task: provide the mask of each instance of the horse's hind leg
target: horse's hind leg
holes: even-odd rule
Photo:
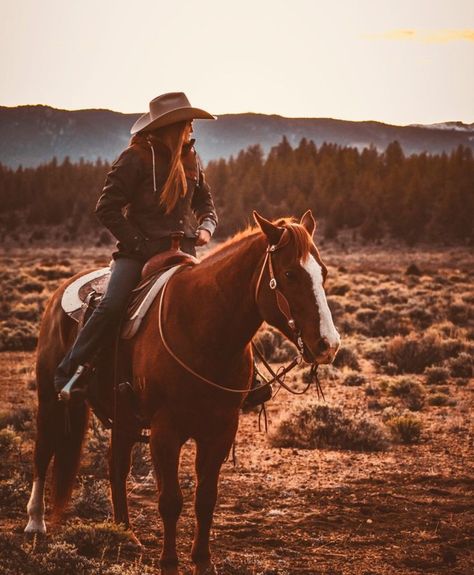
[[[211,558],[209,539],[218,489],[218,480],[220,469],[232,446],[237,427],[236,423],[228,432],[216,434],[217,440],[198,440],[196,460],[197,485],[195,495],[196,528],[192,550],[192,559],[195,566],[194,575],[211,575],[215,573]]]
[[[178,558],[176,548],[176,528],[178,519],[181,513],[183,500],[178,478],[179,457],[183,441],[172,428],[171,425],[166,424],[155,417],[152,427],[150,441],[151,453],[158,483],[159,493],[159,510],[163,523],[164,532],[162,552],[160,558],[161,571],[162,575],[178,575]]]
[[[37,419],[37,431],[34,452],[34,475],[32,491],[27,507],[27,511],[29,519],[25,531],[27,533],[46,533],[46,527],[44,518],[45,514],[45,506],[44,497],[45,483],[47,470],[54,452],[55,422],[55,401],[51,400],[47,402],[40,402]]]
[[[135,436],[128,434],[114,434],[109,449],[109,473],[111,485],[113,507],[114,513],[114,522],[122,524],[127,528],[130,528],[126,487],[126,482],[131,466],[131,454],[135,441]],[[133,536],[132,536],[136,543],[140,542]]]

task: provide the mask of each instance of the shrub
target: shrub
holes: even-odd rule
[[[292,343],[287,340],[278,330],[270,326],[266,326],[266,328],[259,331],[256,337],[256,342],[268,361],[273,362],[284,362],[293,358],[296,354],[296,350]]]
[[[12,534],[8,533],[0,532],[0,575],[28,574],[33,574],[34,573],[33,569],[28,568],[29,558],[26,550],[25,550],[18,544],[16,539]]]
[[[446,321],[437,324],[434,326],[439,333],[447,338],[451,338],[458,339],[462,337],[462,329],[455,325],[451,322]]]
[[[371,386],[373,385],[368,385],[364,390],[366,395],[371,397],[378,396],[380,393],[379,388],[375,387]]]
[[[15,452],[18,452],[21,442],[21,438],[17,434],[12,427],[8,427],[0,430],[0,452],[2,455],[2,460],[7,456]]]
[[[129,532],[122,526],[109,522],[104,522],[95,524],[76,522],[65,529],[63,533],[63,539],[68,543],[75,545],[79,553],[88,557],[99,557],[104,555],[106,550],[116,556],[119,548],[123,549],[126,548],[134,549],[129,536]]]
[[[405,271],[405,275],[411,275],[420,276],[422,275],[422,271],[420,269],[416,264],[412,263],[407,267]]]
[[[345,366],[356,371],[360,371],[360,366],[356,355],[354,351],[347,347],[341,347],[338,352],[334,361],[333,365],[339,368]]]
[[[425,398],[424,389],[422,385],[415,381],[413,381],[407,378],[402,378],[390,383],[388,387],[388,393],[393,396],[402,399],[403,403],[412,411],[418,411],[423,407]]]
[[[397,416],[388,420],[387,423],[393,436],[394,440],[407,444],[419,443],[421,437],[422,425],[421,421],[409,414],[406,415]]]
[[[363,308],[356,312],[356,319],[361,322],[364,323],[368,322],[376,317],[378,313],[377,311],[369,308]]]
[[[407,335],[410,331],[410,326],[406,317],[393,309],[383,309],[374,316],[370,322],[362,327],[362,331],[367,335],[373,337],[385,337],[393,335]]]
[[[387,345],[386,352],[386,363],[390,362],[396,365],[399,373],[422,373],[425,368],[441,361],[445,355],[445,346],[443,341],[437,333],[429,332],[421,337],[414,334],[405,337],[401,336],[397,336]]]
[[[12,316],[20,320],[23,320],[31,322],[39,322],[42,312],[38,305],[33,304],[27,305],[23,302],[20,304],[15,306],[14,310],[12,310]]]
[[[8,412],[0,412],[0,429],[3,429],[9,426],[16,431],[24,431],[30,427],[33,419],[33,415],[32,410],[28,407],[21,407]]]
[[[75,510],[78,515],[86,518],[103,519],[110,513],[109,490],[109,482],[92,478],[87,479],[82,478],[79,494],[75,504]]]
[[[344,415],[341,409],[319,404],[314,404],[304,408],[301,412],[292,414],[289,418],[280,422],[270,440],[273,447],[293,447],[307,449],[326,448],[361,451],[378,451],[386,449],[388,445],[387,439],[382,429],[376,424],[370,421],[361,419],[354,419]]]
[[[98,572],[97,563],[81,556],[73,543],[55,542],[46,553],[38,554],[34,556],[34,563],[38,570],[37,573],[44,575],[90,575]]]
[[[29,493],[29,487],[24,478],[23,475],[15,471],[8,478],[0,480],[0,506],[2,509],[2,513],[9,515],[25,508],[28,501]]]
[[[135,476],[147,476],[152,468],[149,446],[143,443],[136,443],[133,449],[132,456],[132,460],[131,473]]]
[[[427,367],[424,372],[426,376],[426,383],[429,385],[434,385],[438,384],[445,383],[449,377],[449,371],[447,368],[435,366]]]
[[[39,293],[43,291],[44,287],[44,285],[38,281],[31,279],[29,279],[18,286],[18,290],[23,293],[39,292],[37,293]]]
[[[449,306],[447,317],[454,324],[461,326],[467,326],[472,317],[472,306],[463,303],[454,303]]]
[[[428,310],[424,308],[417,307],[410,310],[408,315],[415,326],[420,328],[425,329],[432,325],[433,321],[433,314]]]
[[[365,384],[366,380],[364,376],[357,373],[349,373],[345,378],[343,383],[347,386],[359,386]]]
[[[446,395],[441,393],[437,393],[429,397],[428,402],[431,406],[445,406],[450,404],[451,402],[450,398]]]
[[[339,321],[340,318],[344,316],[345,308],[343,304],[335,298],[328,297],[327,299],[328,305],[330,309],[333,320],[335,322]]]
[[[343,296],[351,290],[351,286],[347,283],[335,283],[330,286],[329,285],[328,294],[331,295]]]
[[[39,278],[49,281],[70,277],[72,275],[70,269],[63,266],[47,267],[43,267],[39,266],[35,268],[34,273]]]
[[[473,376],[473,358],[469,353],[465,352],[461,352],[457,357],[453,357],[448,361],[448,365],[450,369],[451,375],[454,377],[464,377],[469,378]]]
[[[14,321],[10,320],[0,322],[0,351],[31,351],[35,349],[37,341],[37,326],[26,321],[15,319]]]
[[[90,457],[90,468],[96,478],[100,477],[103,478],[108,477],[108,459],[106,455],[107,453],[110,441],[110,431],[106,429],[98,422],[97,418],[93,417],[90,421],[91,432],[89,435],[87,443],[87,451]]]

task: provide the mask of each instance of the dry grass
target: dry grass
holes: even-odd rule
[[[472,257],[467,250],[440,250],[428,252],[376,251],[344,253],[340,246],[325,245],[321,252],[331,266],[328,284],[330,304],[344,343],[335,365],[318,370],[328,404],[315,404],[315,390],[298,401],[282,392],[268,405],[272,444],[258,431],[254,414],[242,416],[237,445],[237,466],[225,465],[214,532],[216,559],[222,575],[330,573],[346,573],[348,564],[353,574],[395,572],[468,573],[467,529],[470,513],[466,498],[472,466],[468,455],[471,427],[469,416],[473,369],[470,341],[474,336],[472,282]],[[106,250],[47,250],[11,252],[1,258],[0,335],[0,368],[3,394],[0,409],[0,505],[2,512],[0,539],[0,575],[12,574],[19,564],[25,573],[127,575],[155,572],[162,531],[149,528],[157,522],[155,481],[146,447],[136,449],[130,485],[132,520],[145,544],[144,556],[128,550],[128,542],[108,524],[94,523],[110,517],[106,456],[109,434],[92,422],[72,509],[83,518],[34,543],[23,540],[24,510],[31,478],[31,454],[34,429],[34,355],[38,323],[48,297],[63,278],[91,265],[104,266],[110,257]],[[193,529],[192,496],[194,485],[192,449],[186,444],[181,469],[185,507],[180,529],[180,554],[187,558]],[[274,329],[264,329],[258,334],[261,347],[276,366],[294,356],[294,348]],[[301,390],[307,368],[292,372],[286,382]],[[405,274],[410,263],[416,265],[420,273]]]

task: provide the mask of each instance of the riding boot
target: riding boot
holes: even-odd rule
[[[271,399],[272,395],[272,388],[271,384],[267,384],[261,381],[258,377],[256,368],[254,363],[253,375],[252,378],[251,387],[248,394],[245,399],[242,405],[242,409],[246,410],[260,405]]]

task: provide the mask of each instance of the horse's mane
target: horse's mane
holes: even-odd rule
[[[305,259],[309,255],[312,244],[312,239],[304,227],[293,217],[285,217],[271,222],[275,225],[286,228],[290,234],[292,239],[296,246],[296,255],[298,259]],[[203,261],[217,259],[225,255],[229,255],[239,248],[245,240],[259,236],[263,236],[260,227],[248,225],[245,229],[239,232],[214,248],[204,257]]]

